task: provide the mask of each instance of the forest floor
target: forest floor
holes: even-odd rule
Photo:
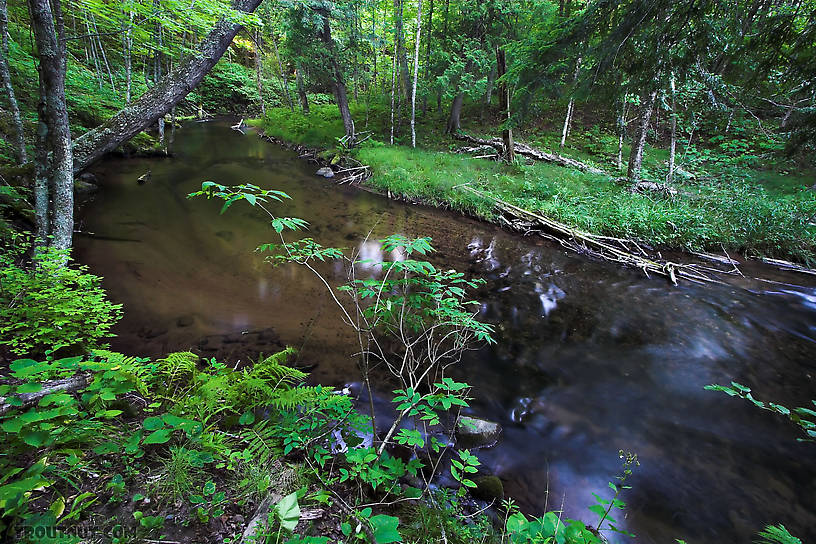
[[[452,209],[490,220],[495,216],[492,199],[497,199],[593,234],[625,238],[660,249],[679,249],[693,251],[735,251],[750,257],[774,257],[812,264],[816,253],[816,191],[810,190],[815,170],[749,148],[736,136],[718,145],[710,138],[704,146],[678,144],[678,168],[672,186],[678,192],[672,196],[664,193],[643,194],[631,191],[617,168],[617,137],[577,120],[565,148],[559,149],[560,129],[553,110],[550,123],[545,115],[532,127],[516,133],[516,139],[546,152],[553,152],[591,164],[607,173],[601,175],[543,162],[520,160],[509,164],[461,153],[464,144],[444,134],[444,114],[429,112],[417,125],[418,148],[411,148],[408,122],[402,123],[393,147],[388,145],[390,116],[385,105],[357,103],[351,105],[359,132],[371,131],[371,138],[351,152],[355,159],[371,167],[373,175],[365,182],[369,187],[409,200]],[[339,137],[344,131],[334,104],[314,105],[308,115],[285,108],[270,109],[259,124],[270,137],[336,153]],[[643,180],[665,183],[668,151],[655,145],[645,149]],[[475,136],[499,137],[496,120],[480,118],[481,112],[464,110],[462,131]],[[624,168],[628,157],[628,144],[623,145]],[[488,198],[462,189],[466,186],[476,189]]]

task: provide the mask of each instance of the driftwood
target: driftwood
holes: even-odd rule
[[[512,204],[477,190],[465,184],[457,187],[493,202],[495,208],[504,213],[500,218],[508,227],[526,234],[535,233],[559,243],[564,247],[580,253],[588,254],[604,260],[620,263],[635,268],[641,269],[646,275],[653,274],[664,276],[676,284],[679,278],[697,282],[708,282],[721,283],[711,272],[725,274],[734,274],[739,272],[714,269],[693,264],[676,263],[650,254],[634,241],[591,234],[558,222],[531,211],[520,208]]]
[[[553,163],[566,167],[575,168],[582,171],[600,175],[605,175],[606,173],[600,169],[577,160],[556,154],[544,152],[533,148],[529,145],[518,142],[514,142],[514,150],[516,154],[536,160]],[[484,139],[471,136],[461,132],[456,132],[453,136],[455,139],[477,145],[490,147],[496,150],[499,154],[503,153],[503,143],[501,138]]]
[[[761,262],[774,266],[782,270],[796,272],[816,276],[816,270],[804,267],[789,261],[767,258],[760,258]]]
[[[31,393],[24,393],[15,395],[18,399],[22,401],[22,405],[18,406],[8,403],[6,398],[0,396],[0,416],[2,416],[12,409],[21,408],[26,408],[35,405],[43,398],[48,395],[60,392],[65,393],[73,393],[85,388],[88,384],[88,379],[86,375],[79,374],[72,377],[43,383],[42,390]]]

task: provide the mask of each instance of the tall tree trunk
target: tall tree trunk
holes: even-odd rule
[[[396,86],[398,81],[397,72],[398,68],[397,53],[397,38],[395,33],[394,42],[394,53],[392,59],[391,97],[390,112],[390,144],[394,145],[395,129],[395,101],[397,90]]]
[[[499,85],[499,92],[502,102],[502,106],[506,114],[505,127],[502,132],[502,137],[504,153],[504,157],[507,162],[513,162],[515,158],[515,153],[512,129],[510,126],[511,110],[510,86],[505,82],[500,80],[506,73],[506,53],[502,48],[498,47],[496,49],[497,60],[496,64],[498,80],[502,82]]]
[[[422,110],[424,116],[427,113],[428,99],[428,94],[431,89],[430,51],[431,47],[433,28],[433,16],[434,0],[430,0],[427,23],[426,40],[426,49],[424,66],[425,72],[426,89],[423,95],[423,99]]]
[[[154,123],[195,88],[225,52],[234,37],[243,26],[229,18],[225,17],[217,22],[206,38],[200,44],[198,53],[181,63],[169,74],[128,107],[122,110],[100,126],[79,137],[74,144],[74,172],[81,171],[100,158]],[[263,0],[233,0],[233,8],[248,13],[252,13]]]
[[[397,38],[397,54],[400,71],[400,85],[401,95],[406,102],[410,98],[409,83],[409,72],[405,47],[404,26],[404,7],[403,0],[394,0],[396,9],[395,25],[395,31]]]
[[[571,96],[569,101],[561,138],[560,147],[564,147],[571,128],[571,123],[572,121],[575,103],[574,96]],[[578,79],[582,58],[578,57],[573,79],[573,86],[575,85]]]
[[[482,118],[486,109],[491,105],[493,92],[496,78],[500,76],[497,75],[497,65],[493,64],[490,71],[488,75],[485,93],[483,100]]]
[[[130,104],[132,97],[132,29],[134,18],[134,14],[131,10],[129,13],[129,23],[126,30],[123,33],[123,50],[124,64],[126,75],[126,103]]]
[[[673,74],[670,80],[671,96],[671,120],[670,122],[671,136],[669,162],[669,169],[667,177],[667,182],[672,183],[674,174],[676,158],[676,135],[677,121],[675,95],[676,95],[675,79]]]
[[[24,131],[19,108],[12,84],[8,61],[9,41],[7,10],[7,0],[0,0],[0,76],[10,112],[12,117],[13,131],[11,135],[11,141],[18,163],[23,164],[27,162],[27,156],[24,138]]]
[[[627,177],[630,183],[637,183],[640,177],[642,164],[643,155],[648,129],[649,123],[656,99],[657,91],[652,91],[642,102],[641,112],[637,129],[633,137],[628,166]]]
[[[353,144],[354,130],[354,123],[350,112],[346,87],[338,56],[338,52],[331,34],[330,17],[328,10],[319,8],[318,12],[321,16],[323,20],[323,25],[320,35],[320,39],[324,44],[329,53],[332,70],[333,80],[333,91],[343,123],[345,134],[350,140]]]
[[[460,121],[462,106],[463,104],[464,92],[460,90],[455,96],[451,106],[449,118],[446,129],[446,134],[454,134],[460,130]]]
[[[303,113],[309,114],[309,106],[308,97],[306,91],[305,86],[302,75],[302,70],[301,66],[298,62],[296,65],[296,83],[298,95],[300,103]]]
[[[289,85],[287,76],[282,64],[282,62],[277,44],[277,39],[273,32],[271,37],[277,61],[280,76],[282,80],[283,84],[285,97],[289,106],[290,110],[294,112],[294,107],[289,90]],[[308,114],[308,101],[306,101],[306,106],[304,111]],[[258,37],[260,40],[259,34]],[[304,96],[305,98],[305,91]]]
[[[256,85],[259,96],[261,112],[262,116],[265,116],[266,110],[264,94],[263,90],[262,69],[261,44],[260,43],[260,32],[256,30],[253,41],[254,43],[254,54],[256,77]],[[285,87],[283,91],[287,91]],[[291,102],[290,104],[290,110],[291,108]]]
[[[623,169],[622,157],[623,153],[623,142],[626,135],[626,109],[628,94],[625,93],[620,107],[618,121],[617,123],[618,135],[617,168],[619,172]]]
[[[28,0],[32,26],[37,49],[38,66],[43,104],[40,122],[45,133],[38,143],[46,148],[38,150],[38,158],[51,157],[44,159],[49,163],[45,169],[51,205],[48,231],[36,233],[39,238],[60,249],[70,248],[73,230],[73,200],[72,143],[65,97],[66,51],[64,29],[60,0]]]
[[[418,0],[417,21],[416,37],[414,57],[414,65],[413,80],[411,98],[411,125],[412,147],[416,148],[416,132],[415,128],[416,106],[416,96],[418,79],[419,63],[419,57],[421,33],[422,0]]]

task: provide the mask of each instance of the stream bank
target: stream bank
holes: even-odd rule
[[[619,470],[618,449],[635,450],[642,460],[624,500],[628,503],[625,527],[646,543],[684,539],[697,542],[748,541],[765,523],[780,522],[804,539],[813,538],[816,522],[810,509],[815,456],[780,420],[727,397],[702,390],[705,384],[734,380],[754,387],[758,396],[789,406],[805,406],[812,397],[816,330],[816,286],[806,278],[753,264],[729,285],[700,286],[648,280],[637,271],[582,258],[544,240],[514,236],[495,226],[423,206],[405,206],[353,187],[326,184],[294,154],[231,130],[223,123],[201,123],[179,130],[175,157],[168,159],[105,160],[96,170],[105,187],[87,204],[75,255],[101,276],[112,300],[126,304],[112,347],[123,352],[148,355],[195,347],[208,335],[231,335],[231,339],[257,338],[248,332],[273,330],[278,343],[300,348],[298,365],[313,366],[313,381],[341,386],[356,380],[352,340],[313,279],[294,268],[269,269],[251,250],[270,239],[267,224],[248,210],[219,216],[216,204],[185,199],[207,179],[229,184],[248,183],[284,190],[293,197],[281,210],[310,221],[309,235],[329,245],[358,247],[364,257],[383,258],[377,238],[394,232],[434,237],[435,262],[488,280],[478,294],[481,319],[496,324],[498,345],[469,353],[455,376],[474,385],[473,414],[500,422],[504,430],[497,446],[480,452],[481,461],[502,480],[505,492],[532,514],[563,503],[567,517],[590,519],[587,507]],[[139,187],[134,180],[150,167],[152,181]],[[158,335],[139,333],[147,326]]]

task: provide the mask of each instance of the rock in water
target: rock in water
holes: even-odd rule
[[[151,179],[152,175],[152,170],[148,170],[147,172],[138,178],[137,179],[137,183],[142,184],[143,184]]]
[[[468,416],[460,416],[456,425],[456,437],[457,443],[460,448],[478,448],[489,447],[495,445],[502,431],[501,427],[498,423],[479,418]]]
[[[80,178],[80,179],[75,180],[74,185],[75,194],[80,195],[86,195],[94,193],[98,190],[98,186],[91,182],[86,181]]]
[[[334,173],[332,169],[328,167],[321,167],[321,168],[317,170],[316,174],[320,176],[322,176],[326,178],[333,178],[335,174]]]
[[[498,506],[504,498],[503,482],[497,477],[489,474],[485,476],[477,476],[472,479],[477,487],[471,490],[472,495],[477,498],[488,502],[492,502]]]

